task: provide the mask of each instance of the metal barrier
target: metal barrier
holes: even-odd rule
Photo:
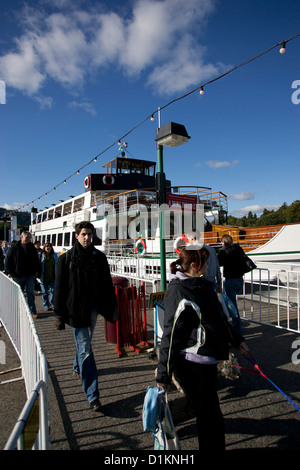
[[[118,321],[114,324],[110,324],[109,322],[105,322],[105,331],[106,341],[112,343],[116,344],[116,351],[120,357],[123,355],[122,348],[127,347],[138,353],[142,351],[141,346],[148,346],[147,334],[146,311],[146,300],[145,285],[143,284],[137,287],[132,285],[129,287],[125,287],[121,285],[116,285],[115,288],[118,306]]]
[[[28,414],[32,417],[31,411],[37,406],[37,410],[39,419],[39,424],[36,438],[34,442],[34,449],[46,450],[50,448],[49,429],[49,404],[48,381],[48,370],[46,358],[41,346],[35,325],[21,289],[19,285],[9,278],[0,271],[0,320],[8,335],[16,351],[21,363],[22,377],[24,380],[27,398],[27,402],[7,444],[6,449],[13,449],[19,440],[18,448],[22,448],[20,442],[23,438],[22,434],[24,429],[31,424],[30,421],[24,421],[24,417]],[[37,395],[33,401],[32,393]],[[37,401],[40,393],[41,399]]]
[[[261,266],[245,276],[243,295],[237,297],[243,310],[242,317],[251,321],[268,325],[294,332],[300,332],[300,266],[296,265],[294,267],[290,266],[290,269],[282,269],[274,263],[273,266],[263,267]]]

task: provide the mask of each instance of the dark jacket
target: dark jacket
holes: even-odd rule
[[[228,360],[229,348],[229,342],[237,348],[245,339],[234,331],[223,312],[217,295],[213,287],[212,283],[202,278],[175,279],[171,281],[167,290],[164,301],[165,314],[164,321],[164,328],[159,355],[159,362],[156,380],[160,383],[170,383],[172,373],[176,367],[178,356],[184,352],[191,352],[199,355],[212,357],[218,360]]]
[[[240,245],[234,244],[225,249],[221,249],[219,253],[218,252],[218,257],[219,265],[223,267],[223,275],[225,279],[234,279],[242,277],[244,273],[244,252]]]
[[[54,309],[56,316],[56,325],[58,329],[64,329],[65,323],[76,328],[89,327],[91,323],[91,313],[95,308],[107,321],[114,322],[117,320],[117,303],[109,267],[105,254],[98,250],[92,245],[85,249],[82,248],[80,244],[76,242],[72,249],[65,253],[59,256],[58,261],[55,281],[54,300]]]
[[[5,260],[5,273],[10,275],[14,278],[18,278],[24,276],[31,275],[33,276],[40,272],[40,264],[38,254],[36,249],[31,241],[25,245],[25,248],[23,248],[20,240],[12,246],[7,253]]]

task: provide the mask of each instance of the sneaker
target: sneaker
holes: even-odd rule
[[[102,407],[102,406],[99,400],[97,399],[93,401],[90,404],[90,410],[98,412],[99,411],[101,411]]]
[[[32,317],[35,319],[39,317],[40,316],[36,313],[37,314],[32,314]]]

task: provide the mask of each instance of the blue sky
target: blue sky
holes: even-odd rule
[[[300,3],[295,0],[146,0],[127,1],[47,0],[22,1],[1,0],[0,69],[0,148],[1,168],[0,207],[31,209],[32,203],[40,210],[70,196],[84,192],[83,178],[90,173],[103,172],[101,165],[119,154],[117,140],[154,112],[154,123],[149,119],[126,137],[128,156],[156,161],[157,109],[300,31]],[[161,110],[161,125],[171,121],[184,124],[191,138],[188,143],[175,149],[164,148],[164,170],[173,185],[189,185],[208,186],[229,196],[229,213],[238,217],[253,211],[259,215],[264,208],[277,208],[285,202],[290,204],[299,197],[300,61],[300,36],[287,43],[285,54],[280,54],[277,47],[251,63],[206,86],[204,95],[195,92]],[[77,174],[77,170],[115,143],[111,148]]]

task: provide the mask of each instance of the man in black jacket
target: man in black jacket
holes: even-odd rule
[[[38,275],[40,270],[40,264],[37,252],[31,240],[31,234],[25,230],[21,235],[21,239],[10,248],[5,259],[5,273],[21,286],[22,290],[26,287],[27,300],[29,308],[33,317],[37,318],[37,313],[35,303],[34,289],[35,279]]]
[[[73,248],[59,257],[57,267],[54,296],[54,309],[56,316],[56,327],[60,330],[65,329],[65,323],[73,328],[76,345],[76,353],[73,365],[73,371],[81,376],[84,392],[92,410],[98,411],[102,408],[99,400],[98,375],[91,344],[93,332],[96,325],[97,315],[101,314],[107,321],[113,322],[117,321],[117,304],[108,263],[105,254],[94,248],[92,241],[94,226],[89,222],[83,221],[75,226],[77,240]]]

